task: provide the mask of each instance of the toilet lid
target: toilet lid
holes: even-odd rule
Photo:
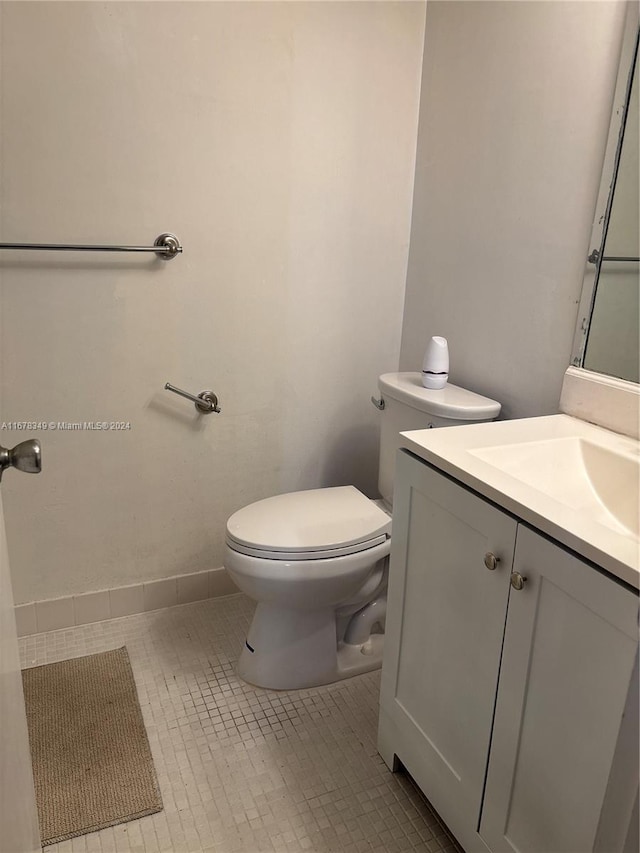
[[[234,513],[227,522],[227,540],[232,548],[235,544],[259,551],[277,553],[279,560],[290,556],[295,559],[336,555],[336,550],[354,552],[383,542],[390,533],[391,519],[385,512],[353,486],[344,486],[277,495],[254,503]]]

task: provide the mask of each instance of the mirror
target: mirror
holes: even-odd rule
[[[623,45],[610,134],[592,238],[589,266],[585,275],[572,364],[591,370],[637,383],[640,379],[640,291],[639,154],[638,25],[636,17],[633,27],[628,27]]]

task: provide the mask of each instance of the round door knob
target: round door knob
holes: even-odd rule
[[[484,557],[484,564],[486,568],[492,571],[496,569],[497,566],[501,559],[491,552],[487,552]]]
[[[30,439],[20,443],[12,449],[5,448],[0,446],[0,480],[5,469],[9,467],[13,467],[21,471],[29,473],[39,473],[42,467],[41,458],[41,449],[40,442],[36,439]]]
[[[526,577],[522,575],[518,572],[512,572],[510,578],[512,587],[517,590],[522,590],[527,579]]]

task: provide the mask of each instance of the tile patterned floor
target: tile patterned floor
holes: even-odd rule
[[[239,853],[344,853],[459,852],[458,848],[407,776],[389,772],[376,750],[379,673],[371,673],[320,688],[286,692],[267,691],[250,687],[235,676],[234,665],[253,611],[253,603],[240,594],[20,639],[23,668],[127,645],[165,805],[161,813],[45,848],[48,853]]]

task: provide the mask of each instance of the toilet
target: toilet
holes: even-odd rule
[[[424,389],[419,372],[384,373],[378,380],[381,400],[372,400],[381,411],[381,421],[378,487],[382,500],[372,500],[351,485],[294,492],[257,501],[235,512],[226,522],[225,567],[240,590],[258,603],[237,667],[238,676],[256,686],[275,689],[294,689],[322,685],[381,667],[382,660],[389,556],[391,544],[391,507],[396,454],[400,431],[466,424],[496,419],[500,403],[449,383],[440,390]]]

